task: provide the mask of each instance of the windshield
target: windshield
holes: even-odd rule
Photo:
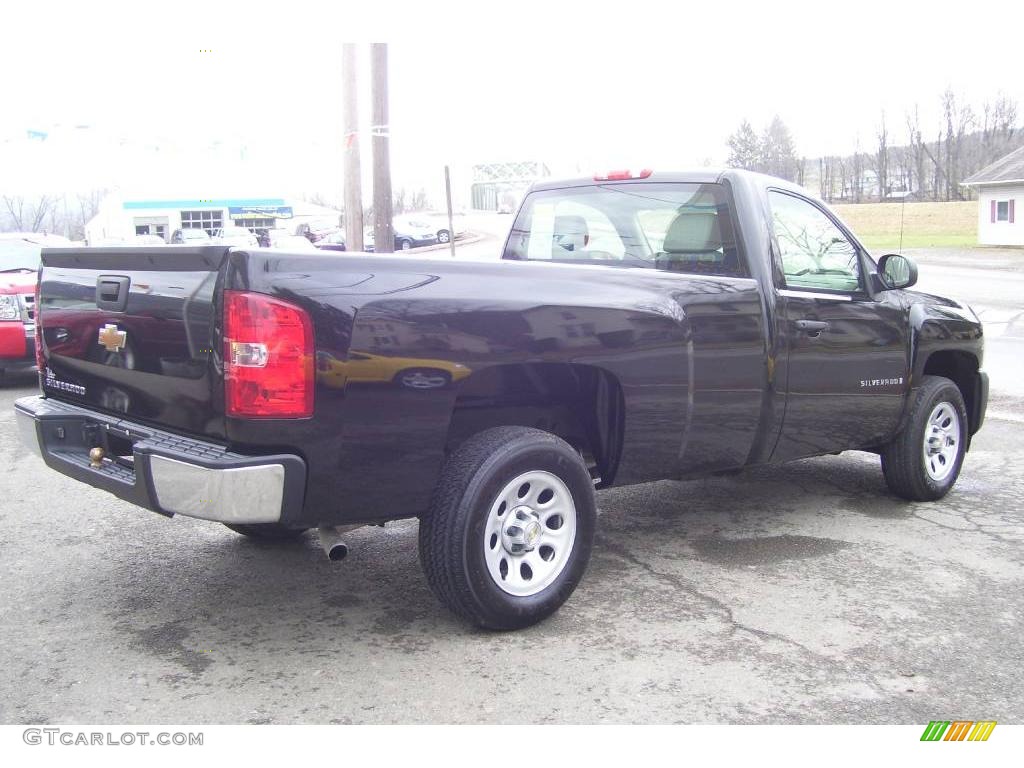
[[[528,195],[512,229],[503,259],[609,264],[724,276],[743,276],[747,274],[739,253],[726,191],[720,184],[652,183],[606,184],[535,192]]]
[[[4,272],[24,269],[35,271],[39,268],[41,246],[19,239],[12,239],[8,240],[0,239],[0,272]]]

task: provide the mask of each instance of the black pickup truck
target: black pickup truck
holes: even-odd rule
[[[878,453],[891,491],[911,501],[938,500],[951,489],[987,406],[987,376],[982,370],[982,327],[969,306],[912,291],[917,267],[900,254],[874,260],[835,215],[801,189],[773,178],[733,170],[690,173],[627,173],[534,185],[517,212],[500,261],[485,263],[382,255],[290,253],[226,247],[44,249],[38,287],[37,348],[42,394],[16,402],[23,439],[51,468],[155,512],[218,521],[245,535],[276,540],[317,527],[329,555],[342,555],[345,528],[419,516],[419,553],[429,584],[441,602],[469,621],[491,628],[525,627],[551,614],[568,598],[586,570],[597,522],[594,488],[704,475],[854,449]]]

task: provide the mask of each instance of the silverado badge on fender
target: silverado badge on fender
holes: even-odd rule
[[[98,343],[106,348],[109,352],[118,352],[125,346],[127,335],[125,331],[119,330],[115,324],[107,324],[99,330],[98,339]]]

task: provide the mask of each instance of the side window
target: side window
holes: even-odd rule
[[[860,266],[857,249],[827,215],[808,201],[788,194],[771,191],[769,197],[775,234],[780,251],[786,287],[800,289],[855,292],[861,289]]]

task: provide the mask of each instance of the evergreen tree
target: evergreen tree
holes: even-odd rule
[[[777,114],[765,130],[761,140],[761,150],[759,168],[762,172],[791,181],[796,181],[800,171],[800,160],[797,154],[794,142],[788,128]]]
[[[760,140],[749,122],[744,120],[737,131],[729,137],[728,142],[730,153],[727,163],[730,167],[751,170],[758,170],[761,156],[761,145]]]

